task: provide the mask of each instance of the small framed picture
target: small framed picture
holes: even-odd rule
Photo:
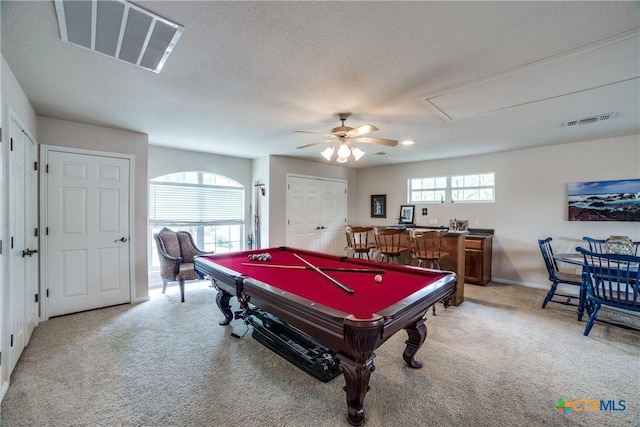
[[[415,205],[401,205],[400,210],[399,218],[399,223],[402,224],[414,224]]]
[[[386,218],[386,195],[371,195],[371,218]]]

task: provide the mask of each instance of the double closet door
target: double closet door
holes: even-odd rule
[[[347,183],[343,181],[290,175],[287,180],[287,201],[286,205],[287,213],[287,246],[337,255],[343,255],[345,246],[345,227],[347,215]]]

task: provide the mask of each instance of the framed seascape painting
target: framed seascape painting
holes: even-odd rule
[[[371,195],[371,218],[386,218],[386,195]]]
[[[571,183],[568,186],[568,221],[633,221],[640,222],[640,179],[629,179],[627,180],[603,181]]]

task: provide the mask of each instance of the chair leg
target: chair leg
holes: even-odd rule
[[[589,312],[587,305],[588,307],[588,301],[586,295],[586,289],[584,285],[584,283],[580,288],[579,298],[579,302],[577,312],[578,310],[577,317],[578,321],[581,321],[584,313],[586,309],[588,314]]]
[[[550,302],[554,295],[558,284],[557,282],[553,282],[548,292],[542,305],[542,308],[545,308],[548,302]]]
[[[167,286],[168,282],[167,280],[163,279],[162,284],[163,282],[162,290],[163,295],[166,291]]]
[[[184,295],[185,281],[184,279],[180,279],[179,281],[179,285],[181,296],[181,302],[184,302],[185,300]]]
[[[584,335],[587,336],[592,328],[598,312],[600,308],[600,304],[594,304],[593,306],[593,310],[590,315],[584,330]]]

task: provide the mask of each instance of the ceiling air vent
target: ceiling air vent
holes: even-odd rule
[[[84,1],[66,0],[54,0],[59,26],[61,39],[68,43],[115,58],[154,72],[159,73],[184,29],[182,26],[167,20],[124,0],[103,1],[99,0]]]
[[[564,122],[564,126],[569,126],[582,125],[602,121],[609,120],[615,118],[617,113],[608,113],[590,117],[580,119],[572,120]]]

